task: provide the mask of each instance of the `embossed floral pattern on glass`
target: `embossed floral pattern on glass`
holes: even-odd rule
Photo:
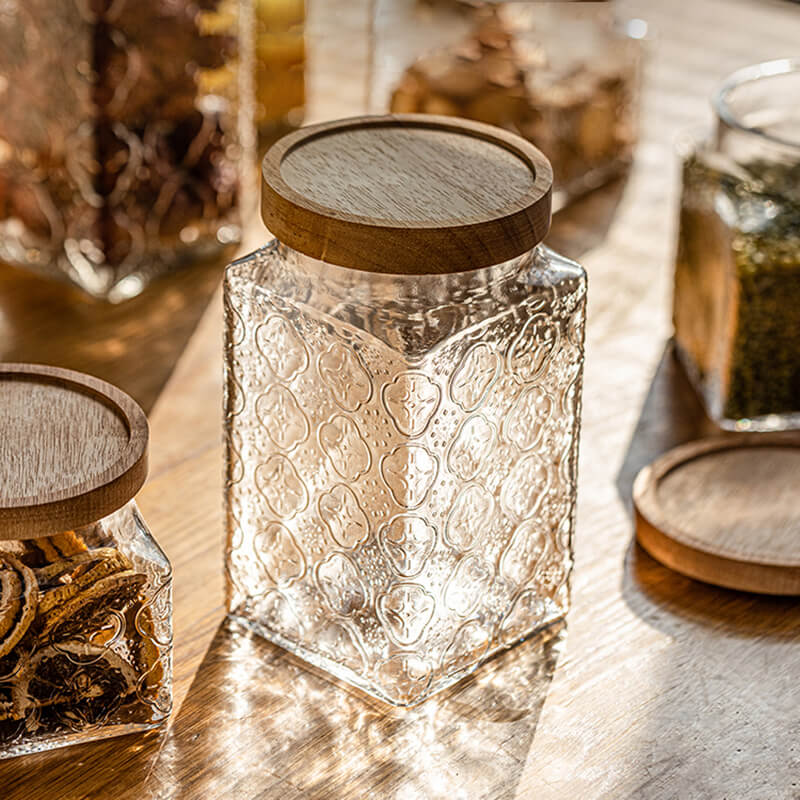
[[[39,539],[0,541],[0,758],[8,757],[152,728],[168,718],[172,703],[171,664],[172,642],[172,585],[170,564],[150,535],[132,502],[94,525]]]
[[[383,276],[326,265],[274,243],[229,267],[226,283],[227,576],[229,610],[234,617],[307,660],[393,704],[411,705],[463,677],[488,657],[562,616],[567,611],[574,509],[586,286],[583,269],[542,247],[505,264],[468,273],[439,276]]]

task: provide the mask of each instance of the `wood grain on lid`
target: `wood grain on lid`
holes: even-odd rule
[[[39,365],[0,364],[0,540],[41,536],[91,523],[121,507],[136,494],[146,477],[148,428],[145,414],[129,396],[103,381],[73,371]]]
[[[421,114],[354,118],[307,127],[282,138],[268,153],[263,163],[262,212],[266,224],[279,240],[302,253],[342,266],[386,273],[417,274],[456,272],[488,266],[519,256],[540,242],[549,229],[552,174],[548,160],[534,147],[516,135],[481,123]]]
[[[662,563],[690,577],[730,588],[772,594],[800,595],[800,434],[766,434],[717,438],[688,444],[671,451],[640,472],[634,487],[634,500],[637,512],[637,536],[643,547]]]
[[[380,139],[376,142],[376,128],[359,128],[340,134],[318,136],[288,152],[281,165],[281,175],[289,186],[309,199],[329,209],[375,219],[387,224],[412,226],[425,223],[456,224],[476,222],[504,213],[510,199],[524,199],[534,190],[534,175],[519,156],[488,141],[440,130],[395,127],[380,130]]]

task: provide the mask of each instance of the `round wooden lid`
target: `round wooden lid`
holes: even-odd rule
[[[665,565],[689,577],[728,588],[777,595],[800,595],[800,434],[784,433],[723,437],[693,442],[670,451],[639,472],[633,488],[638,540],[645,550]]]
[[[262,217],[273,234],[289,247],[332,264],[389,274],[427,274],[461,272],[500,263],[527,252],[545,237],[550,225],[552,171],[546,156],[522,138],[492,126],[456,118],[414,114],[345,119],[306,127],[281,138],[268,152],[263,162]]]
[[[129,396],[106,382],[74,371],[41,365],[19,364],[0,364],[0,540],[30,538],[57,533],[94,522],[123,506],[143,485],[147,471],[148,424],[144,412]]]

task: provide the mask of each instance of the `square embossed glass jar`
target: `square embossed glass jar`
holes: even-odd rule
[[[38,365],[0,364],[0,759],[154,728],[167,720],[171,709],[172,579],[170,564],[147,528],[132,498],[144,482],[147,466],[147,420],[133,400],[108,383],[72,371]]]
[[[458,680],[487,658],[564,615],[568,606],[582,372],[586,279],[582,268],[539,244],[549,226],[551,172],[546,158],[520,138],[483,124],[427,116],[403,115],[346,120],[302,129],[274,145],[264,162],[263,214],[277,240],[228,267],[225,286],[226,333],[227,545],[228,606],[231,616],[310,662],[392,704],[412,705]]]

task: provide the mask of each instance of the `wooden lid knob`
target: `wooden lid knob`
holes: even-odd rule
[[[276,238],[295,250],[332,264],[369,271],[397,274],[427,274],[461,272],[500,263],[527,252],[544,238],[550,226],[552,171],[548,160],[540,151],[516,135],[485,124],[450,117],[410,114],[346,119],[305,127],[282,138],[269,150],[263,162],[262,217]]]
[[[680,573],[699,580],[729,588],[776,595],[800,595],[800,433],[728,435],[690,443],[668,452],[638,473],[633,490],[639,544],[655,558]]]
[[[20,364],[0,364],[0,540],[30,538],[57,533],[92,523],[120,508],[141,488],[147,473],[148,424],[144,412],[128,395],[104,381],[69,370],[40,365]]]

